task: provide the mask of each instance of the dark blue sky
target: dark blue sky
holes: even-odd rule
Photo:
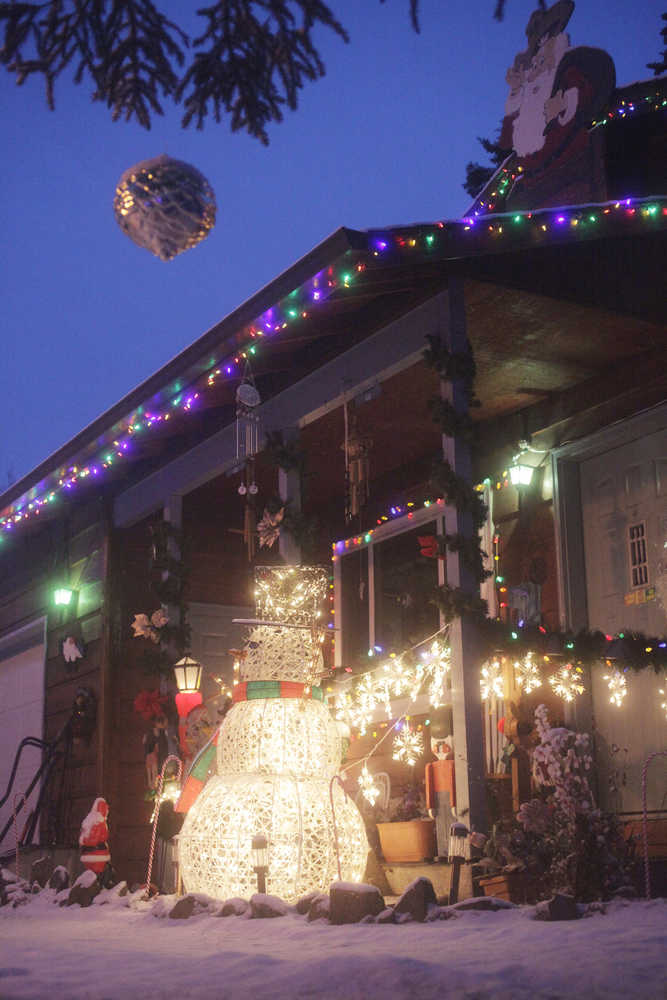
[[[492,20],[493,0],[421,0],[422,35],[410,31],[407,0],[328,0],[352,36],[348,45],[326,31],[319,35],[328,75],[302,92],[299,109],[270,130],[270,147],[209,121],[203,132],[180,129],[180,109],[169,107],[148,133],[134,124],[112,123],[104,106],[90,102],[89,91],[63,79],[56,86],[56,113],[46,110],[42,85],[36,79],[18,89],[5,69],[0,70],[0,127],[3,140],[0,228],[3,238],[0,286],[3,347],[0,378],[0,492],[6,487],[8,473],[20,478],[197,337],[340,225],[358,228],[459,217],[469,204],[462,187],[467,160],[484,157],[475,137],[492,136],[502,116],[506,92],[505,69],[525,44],[524,31],[533,0],[509,0],[504,23]],[[134,245],[116,226],[111,207],[116,181],[128,166],[163,152],[193,163],[215,188],[218,206],[217,226],[203,244],[166,264]],[[568,29],[573,44],[597,45],[613,55],[620,85],[651,76],[644,64],[658,57],[663,0],[579,0]],[[157,3],[181,21],[185,0]]]

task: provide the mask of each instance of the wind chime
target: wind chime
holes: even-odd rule
[[[260,446],[260,416],[258,410],[261,400],[249,363],[246,361],[243,377],[236,391],[236,459],[243,466],[242,481],[238,488],[238,494],[246,499],[245,505],[243,534],[250,562],[254,558],[256,542],[256,517],[254,498],[258,492],[258,487],[255,481],[255,458]]]
[[[345,456],[346,500],[345,518],[347,523],[360,514],[369,499],[369,483],[370,477],[369,458],[372,440],[361,435],[358,430],[356,417],[348,414],[347,400],[344,405],[345,438],[343,448]]]

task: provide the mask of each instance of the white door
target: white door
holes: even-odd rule
[[[44,618],[40,621],[5,636],[0,641],[0,798],[4,797],[18,747],[22,739],[27,736],[43,738],[45,654]],[[0,832],[13,813],[14,795],[26,790],[42,761],[42,754],[37,748],[25,748],[22,754],[11,795],[0,811]],[[28,801],[28,806],[18,814],[17,823],[20,834],[39,793],[38,783]],[[15,842],[13,825],[0,844],[0,854],[13,849]]]
[[[581,462],[580,473],[588,614],[589,627],[614,634],[623,629],[639,631],[649,636],[665,636],[667,626],[667,407],[664,427],[652,433],[633,436],[630,421],[627,441]],[[638,675],[627,671],[627,695],[621,708],[611,703],[603,669],[594,671],[592,689],[600,768],[605,776],[600,791],[602,802],[621,811],[641,810],[641,764],[651,752],[667,748],[667,723],[658,688],[667,688],[666,680],[649,669]],[[664,758],[657,758],[649,771],[649,808],[658,809],[667,807],[667,768]]]

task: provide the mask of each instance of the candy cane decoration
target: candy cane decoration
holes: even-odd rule
[[[160,771],[158,788],[156,795],[156,806],[154,816],[152,833],[148,865],[146,883],[146,898],[150,898],[150,881],[151,877],[158,823],[165,772],[167,765],[172,761],[176,761],[178,765],[177,780],[180,784],[183,766],[182,761],[177,755],[171,754],[165,760]]]
[[[642,769],[642,787],[643,821],[642,829],[643,839],[644,866],[645,882],[645,894],[647,899],[650,899],[650,874],[648,854],[647,813],[647,798],[646,794],[647,774],[648,767],[650,763],[655,757],[662,756],[667,756],[667,750],[653,752],[644,762]]]

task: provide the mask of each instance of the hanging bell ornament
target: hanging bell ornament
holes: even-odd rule
[[[245,483],[241,483],[238,488],[238,494],[242,496],[245,496],[248,491],[246,486]]]
[[[252,495],[256,495],[258,492],[258,487],[256,483],[252,482],[248,488],[248,492]]]
[[[139,246],[148,250],[163,261],[169,261],[179,254],[195,246],[206,237],[215,224],[216,206],[214,193],[205,177],[191,165],[163,154],[155,158],[143,161],[125,171],[117,184],[114,201],[114,212],[116,220],[123,232]]]

